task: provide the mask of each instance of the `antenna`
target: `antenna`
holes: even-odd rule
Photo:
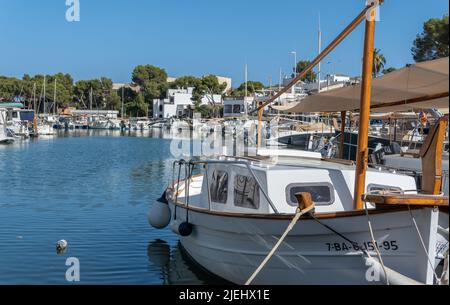
[[[56,112],[56,96],[57,80],[55,75],[54,86],[54,93],[53,108],[53,113],[55,116]]]

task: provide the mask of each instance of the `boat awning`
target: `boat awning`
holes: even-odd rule
[[[393,112],[436,108],[445,110],[449,108],[449,57],[443,58],[411,65],[384,75],[373,80],[372,85],[372,93],[371,106],[373,112]],[[272,106],[276,110],[296,113],[315,112],[325,112],[358,111],[360,103],[361,85],[359,84],[342,88],[309,96],[297,103],[289,106]]]
[[[24,108],[24,104],[20,103],[16,103],[12,102],[10,103],[0,103],[0,108]]]

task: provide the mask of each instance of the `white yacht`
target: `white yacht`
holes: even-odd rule
[[[6,122],[6,112],[7,111],[0,109],[0,144],[10,144],[14,142],[15,141],[14,137],[9,136],[7,131]]]

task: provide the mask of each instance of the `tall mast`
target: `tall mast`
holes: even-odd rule
[[[361,92],[358,140],[357,155],[355,176],[354,205],[355,209],[363,209],[363,205],[362,196],[365,192],[366,172],[368,161],[368,136],[370,113],[370,108],[372,85],[372,80],[374,49],[375,20],[376,10],[372,8],[370,18],[366,18],[363,65]]]
[[[57,81],[55,76],[54,85],[54,92],[53,107],[53,113],[55,116],[56,112],[56,89]]]
[[[121,103],[122,101],[121,108],[121,116],[123,120],[124,116],[124,87],[122,87],[122,99]]]
[[[36,136],[37,132],[37,111],[36,94],[36,84],[34,81],[33,86],[33,107],[34,111],[33,124],[33,131]]]
[[[92,100],[93,96],[91,95],[93,95],[92,90],[92,86],[91,86],[89,95],[90,103],[89,110],[92,110]]]
[[[280,92],[282,87],[282,69],[280,66],[279,73],[279,79],[278,92]],[[280,96],[278,100],[279,102],[281,101],[281,97]]]
[[[321,17],[319,12],[319,16],[318,33],[318,54],[320,54],[322,52],[321,47],[322,41],[321,43],[322,38],[321,25]],[[320,85],[322,84],[320,83],[321,77],[321,61],[319,61],[318,66],[318,80],[317,78],[318,86],[318,91],[320,94],[321,89]]]
[[[46,75],[44,75],[43,91],[44,103],[44,115],[46,112]]]
[[[36,95],[36,84],[34,81],[33,86],[33,108],[35,113],[37,112]]]
[[[368,11],[372,9],[373,5],[367,5],[361,12],[331,43],[301,72],[288,84],[274,96],[265,102],[261,104],[258,108],[253,110],[251,113],[254,113],[272,103],[289,90],[295,85],[303,78],[309,73],[310,73],[315,66],[321,61],[338,45],[352,32],[353,32],[358,25],[366,19],[366,15]],[[381,3],[384,1],[380,0],[378,1]]]
[[[246,63],[245,66],[245,93],[244,102],[246,98],[248,93],[248,67]]]

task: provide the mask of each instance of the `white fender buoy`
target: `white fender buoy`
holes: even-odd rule
[[[171,218],[171,212],[169,207],[168,204],[159,201],[155,201],[148,215],[148,220],[151,226],[157,229],[162,229],[169,225]]]
[[[58,254],[63,253],[66,251],[68,244],[69,243],[65,240],[59,240],[58,242],[57,240],[56,246],[56,250]]]

